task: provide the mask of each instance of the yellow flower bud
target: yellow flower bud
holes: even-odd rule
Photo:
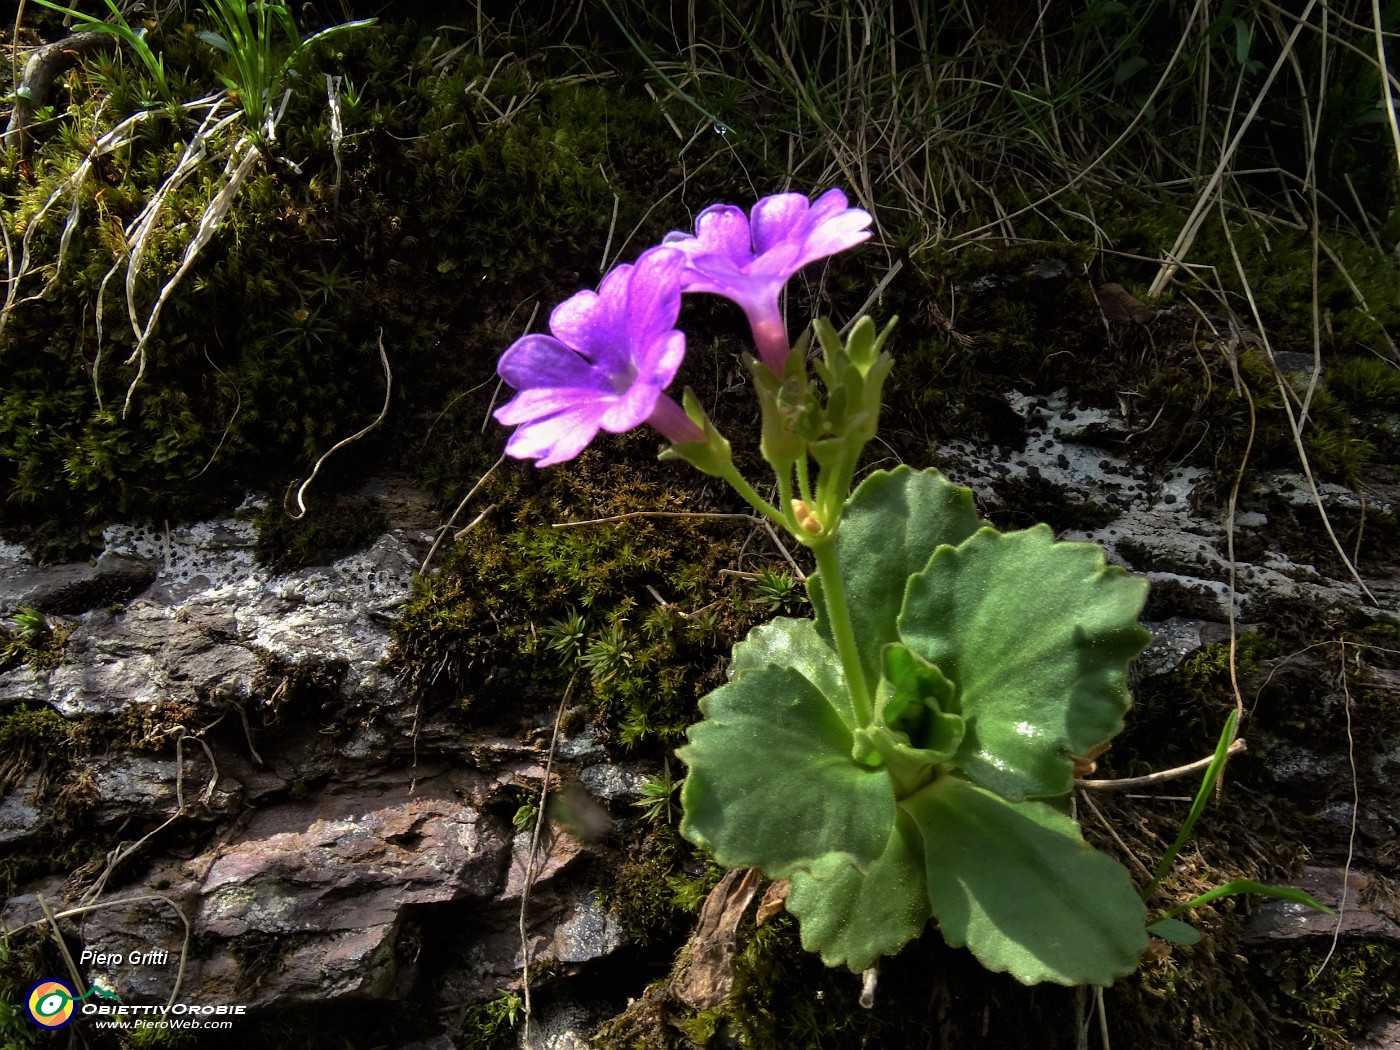
[[[820,533],[823,527],[821,522],[815,514],[802,499],[792,499],[791,507],[798,524],[804,531],[814,534]]]

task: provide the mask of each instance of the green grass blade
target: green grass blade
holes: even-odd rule
[[[1151,925],[1168,920],[1185,911],[1211,902],[1222,897],[1251,893],[1277,898],[1304,905],[1327,914],[1336,914],[1333,909],[1321,903],[1303,890],[1292,887],[1266,885],[1250,879],[1240,879],[1231,881],[1165,911]]]
[[[1142,891],[1142,900],[1147,901],[1170,868],[1175,859],[1189,838],[1195,824],[1202,814],[1222,772],[1238,721],[1238,711],[1232,711],[1219,738],[1213,758],[1204,775],[1201,786],[1196,795],[1190,810],[1176,838],[1159,863],[1150,884]]]
[[[709,120],[717,127],[723,127],[732,131],[728,124],[710,112],[676,84],[669,76],[660,69],[622,21],[608,0],[601,0],[604,7],[629,43],[646,64],[676,95]]]

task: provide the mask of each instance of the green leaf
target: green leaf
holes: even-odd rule
[[[793,668],[816,687],[836,710],[843,722],[854,729],[855,719],[838,656],[818,634],[812,620],[780,617],[753,629],[735,648],[728,670],[728,676],[731,682],[749,671],[770,666]]]
[[[938,756],[929,760],[936,763],[951,757],[956,751],[964,731],[963,720],[955,715],[946,713],[954,701],[956,687],[935,667],[901,644],[890,644],[883,649],[884,674],[880,686],[881,694],[878,708],[881,719],[893,730],[904,733],[915,746],[928,749]]]
[[[799,919],[803,947],[820,954],[827,967],[846,966],[857,973],[871,966],[881,955],[892,955],[922,932],[931,915],[924,880],[923,844],[911,818],[901,811],[897,817],[885,850],[863,873],[843,857],[825,858],[813,871],[792,874],[785,907]]]
[[[951,483],[935,470],[916,472],[904,465],[893,471],[877,471],[865,479],[846,503],[835,542],[848,601],[851,622],[867,683],[880,681],[882,648],[886,644],[900,640],[895,625],[910,577],[923,570],[939,544],[957,545],[975,533],[982,524],[975,511],[969,489]],[[819,573],[809,576],[808,585],[821,637],[832,640]]]
[[[233,49],[225,38],[216,32],[207,30],[201,30],[195,33],[197,38],[222,52],[226,54],[232,54]]]
[[[1236,42],[1236,58],[1240,65],[1247,64],[1252,44],[1252,31],[1249,25],[1242,19],[1237,17],[1233,19]]]
[[[1138,72],[1147,67],[1149,63],[1147,59],[1138,55],[1129,58],[1122,62],[1115,71],[1113,81],[1115,85],[1120,85],[1129,79]]]
[[[1075,822],[1049,805],[1036,801],[1012,802],[952,776],[944,776],[900,804],[917,825],[925,848],[928,891],[932,912],[946,941],[952,946],[967,946],[987,969],[1011,974],[1023,983],[1111,984],[1115,977],[1132,972],[1146,946],[1145,909],[1124,867],[1085,843]]]
[[[962,715],[968,729],[952,764],[970,779],[1011,800],[1068,794],[1072,786],[1072,755],[1082,755],[1119,732],[1129,699],[1126,687],[1127,665],[1151,639],[1136,622],[1148,584],[1104,563],[1103,549],[1091,543],[1056,543],[1048,525],[1017,532],[1003,534],[986,527],[956,547],[940,547],[925,570],[911,580],[897,625],[904,642],[958,686],[954,712]]]
[[[1180,920],[1169,918],[1164,918],[1153,923],[1147,927],[1147,932],[1171,943],[1188,946],[1194,945],[1200,942],[1201,934],[1195,928]]]
[[[700,704],[705,719],[688,730],[689,743],[676,752],[690,769],[682,793],[684,812],[680,831],[690,841],[709,848],[720,863],[730,867],[755,866],[777,879],[835,853],[864,868],[885,850],[894,821],[895,797],[889,774],[854,760],[852,731],[823,692],[795,667],[757,666],[760,652],[780,650],[778,633],[790,632],[786,645],[810,670],[815,654],[806,651],[804,640],[822,644],[805,621],[776,620],[744,655],[732,681],[709,694]],[[833,680],[831,672],[820,672],[824,682]]]
[[[939,766],[955,756],[965,732],[964,720],[956,714],[945,713],[957,689],[939,670],[902,645],[892,643],[884,648],[884,671],[873,725],[856,729],[856,758],[869,764],[882,762],[893,778],[897,798],[906,796],[930,781]]]

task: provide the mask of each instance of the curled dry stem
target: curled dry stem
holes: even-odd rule
[[[372,422],[354,434],[336,443],[317,460],[310,475],[296,490],[295,499],[299,513],[289,515],[293,521],[299,521],[309,512],[303,500],[305,491],[311,484],[328,458],[342,448],[362,438],[382,423],[386,417],[390,404],[392,388],[392,373],[386,351],[384,347],[381,328],[378,339],[378,348],[386,384],[384,402],[379,414]]]
[[[127,363],[137,363],[137,373],[128,388],[122,411],[123,419],[128,414],[136,390],[144,377],[147,362],[146,347],[165,304],[177,286],[193,265],[202,250],[209,242],[231,208],[233,200],[255,164],[263,155],[257,143],[244,139],[235,147],[234,156],[243,151],[235,167],[232,157],[225,171],[227,181],[205,209],[195,235],[187,245],[179,266],[162,287],[145,322],[136,326],[137,342]],[[134,269],[129,263],[127,277],[129,294],[134,281]]]
[[[83,186],[97,159],[131,142],[130,132],[149,115],[151,111],[142,111],[123,120],[95,140],[91,148],[70,174],[60,183],[28,221],[21,243],[21,255],[17,268],[10,257],[7,237],[8,286],[4,303],[0,308],[0,336],[16,306],[44,297],[58,280],[79,217]],[[42,229],[44,217],[67,194],[71,194],[72,200],[49,278],[36,294],[20,299],[18,292],[31,267],[33,237]]]

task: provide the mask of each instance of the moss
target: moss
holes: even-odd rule
[[[1339,945],[1333,952],[1327,943],[1256,952],[1256,957],[1264,979],[1257,981],[1272,1010],[1288,1022],[1295,1037],[1291,1044],[1309,1050],[1348,1050],[1365,1031],[1371,1019],[1394,1004],[1400,996],[1400,947],[1386,941]]]
[[[40,928],[32,928],[15,933],[7,932],[0,936],[0,1045],[17,1050],[27,1050],[47,1045],[49,1038],[25,1016],[22,1005],[29,990],[34,984],[55,972],[61,972],[61,962],[53,957],[48,932]]]
[[[514,1031],[523,1018],[524,1002],[520,995],[512,991],[503,991],[494,998],[468,1007],[459,1028],[459,1046],[464,1050],[504,1050],[515,1045]]]
[[[1187,658],[1177,673],[1178,682],[1190,693],[1201,696],[1214,694],[1223,683],[1229,680],[1232,655],[1230,644],[1223,642],[1207,646]],[[1237,635],[1233,655],[1236,674],[1242,680],[1251,679],[1258,671],[1261,661],[1279,653],[1278,645],[1258,632],[1244,631]]]
[[[1228,641],[1208,645],[1187,657],[1173,673],[1141,683],[1136,691],[1136,701],[1127,718],[1127,728],[1115,741],[1111,755],[1124,763],[1114,775],[1137,775],[1191,760],[1212,753],[1228,714],[1235,706],[1230,667],[1230,647]],[[1248,705],[1255,697],[1261,678],[1261,669],[1283,652],[1278,641],[1261,633],[1243,630],[1236,638],[1236,677]],[[1259,728],[1251,722],[1250,731]]]
[[[749,623],[749,611],[730,600],[717,569],[733,559],[742,535],[733,523],[647,517],[646,512],[700,509],[693,498],[670,483],[670,467],[610,463],[600,451],[589,451],[569,470],[537,472],[527,466],[494,477],[484,498],[504,508],[481,522],[440,560],[440,570],[415,582],[414,593],[395,629],[398,662],[410,681],[431,694],[450,697],[474,718],[487,717],[498,697],[517,708],[521,699],[556,695],[577,659],[598,730],[606,741],[626,745],[675,741],[694,716],[694,702],[718,676],[720,656]],[[554,529],[556,523],[638,512],[645,516],[598,525]],[[563,650],[555,642],[572,617],[578,617],[574,640]]]
[[[325,564],[367,547],[384,532],[388,524],[387,517],[373,500],[357,495],[339,495],[331,499],[314,502],[302,520],[294,520],[281,508],[268,505],[253,518],[257,536],[254,554],[256,560],[281,572],[293,571],[311,565]]]
[[[175,1028],[153,1027],[134,1027],[120,1036],[122,1050],[150,1050],[148,1048],[201,1046],[200,1037],[193,1032]]]
[[[1228,355],[1216,346],[1204,344],[1190,358],[1183,354],[1161,361],[1161,366],[1150,371],[1140,386],[1139,412],[1154,415],[1154,423],[1139,445],[1152,459],[1195,462],[1211,467],[1217,492],[1228,494],[1248,450],[1248,469],[1299,469],[1296,444],[1278,380],[1261,350],[1250,346],[1233,356],[1242,387],[1237,388]],[[1324,388],[1314,390],[1302,440],[1312,468],[1321,479],[1354,483],[1377,449],[1353,423],[1347,406]],[[1290,379],[1294,392],[1302,397],[1307,383]]]
[[[1093,531],[1104,527],[1121,516],[1121,510],[1092,500],[1070,497],[1066,490],[1043,478],[1008,477],[993,482],[993,490],[1002,502],[1001,506],[988,511],[988,520],[999,529],[1010,530],[1029,527],[1040,522],[1048,523],[1057,533],[1073,530]]]
[[[75,725],[47,706],[12,709],[0,717],[0,791],[7,791],[21,782],[36,768],[47,767],[53,772],[66,767],[68,759],[74,754]]]
[[[712,1034],[708,1046],[742,1045],[753,1050],[854,1050],[858,1047],[948,1045],[980,1050],[1023,1045],[1026,1031],[1036,1032],[1037,1045],[1049,1050],[1067,1050],[1074,1045],[1073,993],[1060,987],[1028,987],[982,969],[965,950],[948,948],[936,932],[930,931],[894,958],[881,960],[873,1009],[860,1007],[861,976],[824,967],[818,957],[802,949],[795,921],[782,914],[761,927],[742,929],[734,967],[734,989],[731,998],[717,1009],[679,1022],[694,1035]]]
[[[1379,411],[1400,412],[1400,368],[1388,360],[1372,357],[1347,356],[1327,362],[1326,381],[1329,391],[1344,402],[1352,412],[1358,415]]]
[[[66,642],[76,625],[62,621],[50,622],[41,611],[31,608],[20,608],[11,614],[7,622],[0,623],[0,672],[16,664],[27,664],[37,670],[48,670],[62,663]]]
[[[1204,933],[1201,943],[1191,949],[1158,946],[1137,974],[1106,992],[1106,1005],[1115,1042],[1140,1047],[1174,1047],[1187,1045],[1208,1050],[1264,1050],[1292,1044],[1281,1033],[1255,983],[1246,959],[1233,948],[1240,920],[1230,912],[1220,915],[1191,914],[1191,922]]]
[[[280,147],[302,162],[303,177],[254,169],[223,227],[166,306],[130,413],[119,410],[136,367],[122,364],[132,347],[114,301],[100,341],[91,328],[94,298],[120,244],[107,234],[113,223],[128,223],[165,176],[182,145],[183,126],[149,119],[126,152],[111,157],[106,179],[88,179],[68,261],[49,295],[15,310],[3,337],[8,382],[0,398],[0,479],[12,495],[0,509],[0,529],[54,558],[93,548],[102,525],[120,514],[178,518],[206,512],[241,482],[276,487],[308,472],[315,457],[377,414],[385,392],[377,345],[382,341],[394,371],[394,403],[436,404],[460,383],[478,384],[503,343],[443,355],[438,347],[450,324],[468,332],[489,316],[493,332],[520,301],[518,281],[534,293],[574,285],[582,268],[595,265],[621,192],[615,221],[631,229],[647,210],[663,154],[652,145],[666,126],[650,100],[558,72],[510,51],[460,50],[445,58],[415,25],[399,23],[347,40],[345,51],[326,55],[327,71],[350,75],[356,100],[346,103],[342,186],[337,200],[325,102],[310,90],[296,91],[279,131]],[[0,162],[0,190],[17,201],[12,222],[22,227],[75,166],[88,140],[124,114],[109,81],[76,75],[65,82],[66,113],[23,172],[12,155]],[[217,188],[218,180],[195,178],[175,192],[152,236],[135,294],[142,309],[182,255],[190,227]],[[392,411],[385,429],[342,455],[360,464],[414,447],[420,417]],[[60,223],[53,214],[41,223],[32,249],[40,262],[57,253]],[[190,48],[190,82],[214,80],[210,47]],[[494,300],[467,299],[489,273]],[[661,232],[659,211],[638,235]]]
[[[177,736],[193,735],[190,731],[199,721],[199,706],[191,701],[165,701],[152,704],[129,704],[112,714],[92,715],[76,719],[74,732],[81,748],[87,751],[107,750],[113,748],[138,752],[153,753],[164,751]]]
[[[610,869],[596,887],[601,898],[633,942],[644,945],[657,941],[673,940],[685,932],[708,892],[718,881],[720,873],[712,867],[704,867],[695,860],[692,847],[680,840],[674,828],[666,825],[653,825],[626,846],[621,862]],[[690,874],[698,866],[703,874]]]
[[[1400,664],[1400,623],[1382,621],[1367,624],[1352,632],[1351,639],[1358,644],[1372,647],[1367,657],[1376,661],[1378,666],[1393,669]]]
[[[1252,536],[1241,537],[1236,546],[1236,556],[1242,560],[1259,560],[1271,551],[1281,552],[1297,565],[1310,566],[1334,579],[1349,580],[1350,570],[1339,555],[1318,509],[1310,501],[1301,505],[1289,499],[1271,495],[1257,503],[1268,518],[1267,528]],[[1327,511],[1327,520],[1346,554],[1364,577],[1383,576],[1387,569],[1396,564],[1396,552],[1400,547],[1400,520],[1390,508],[1368,502],[1358,507],[1332,504]],[[1313,578],[1309,572],[1304,578]]]
[[[285,957],[295,950],[302,938],[262,932],[255,930],[236,937],[227,946],[238,964],[238,974],[234,988],[235,994],[245,995],[258,987],[264,977],[278,969]]]
[[[500,37],[438,26],[438,10],[418,4],[432,28],[387,23],[324,58],[324,70],[349,76],[339,194],[323,99],[298,89],[279,134],[306,174],[257,172],[161,322],[144,385],[128,417],[113,408],[133,375],[118,297],[109,296],[102,342],[87,319],[119,238],[181,149],[179,124],[156,118],[86,186],[70,263],[49,297],[19,309],[3,339],[7,381],[0,403],[0,529],[51,557],[91,544],[114,515],[189,516],[242,498],[243,485],[279,491],[337,440],[376,416],[384,393],[378,353],[381,334],[396,377],[386,426],[341,454],[346,475],[390,460],[409,464],[450,508],[496,457],[500,435],[480,439],[497,353],[564,294],[595,282],[604,245],[624,259],[712,199],[742,200],[810,171],[812,115],[760,59],[777,51],[765,24],[754,47],[703,11],[699,31],[722,69],[687,81],[707,108],[743,119],[741,134],[674,144],[667,116],[686,127],[695,114],[641,89],[654,81],[607,19],[584,15],[567,41],[522,7]],[[1103,166],[1014,227],[1041,243],[924,251],[930,219],[967,230],[989,193],[1011,213],[1066,181],[1027,159],[1024,137],[1048,134],[1037,117],[1006,121],[1002,109],[977,114],[997,129],[991,162],[1026,185],[980,180],[975,141],[953,151],[965,167],[925,202],[898,200],[897,180],[876,181],[881,238],[906,266],[880,307],[904,315],[880,454],[924,463],[937,441],[976,434],[1013,448],[1026,434],[1004,393],[1069,387],[1100,404],[1124,404],[1136,428],[1132,449],[1151,465],[1187,459],[1210,466],[1223,492],[1250,438],[1250,413],[1219,347],[1198,338],[1182,280],[1150,327],[1105,329],[1091,287],[1107,278],[1141,291],[1162,251],[1174,242],[1191,201],[1135,190]],[[608,744],[659,756],[695,716],[694,699],[717,681],[727,648],[760,612],[719,582],[717,568],[736,566],[747,527],[636,519],[583,530],[551,530],[557,520],[657,509],[722,509],[646,463],[654,441],[606,438],[584,461],[546,476],[508,468],[480,496],[495,507],[420,583],[399,632],[399,667],[424,698],[457,705],[469,720],[508,724],[531,700],[555,699],[569,676]],[[825,971],[783,922],[746,939],[736,1005],[681,1021],[694,1040],[720,1044],[739,1033],[753,1045],[1017,1045],[1030,1032],[1071,1034],[1066,992],[1018,989],[930,938],[884,967],[877,1015],[854,1006],[854,977]],[[1341,275],[1324,266],[1326,386],[1315,395],[1305,442],[1322,476],[1352,481],[1393,451],[1391,372],[1339,356],[1383,341],[1400,313],[1393,261],[1349,237],[1332,239],[1371,309],[1358,311]],[[1188,1038],[1221,1047],[1276,1035],[1233,947],[1232,911],[1205,922],[1213,942],[1125,985],[1142,993],[1113,1015],[1142,1047]],[[119,63],[97,60],[74,71],[27,177],[10,156],[0,160],[7,214],[23,225],[84,153],[85,141],[136,102],[144,87]],[[1233,702],[1218,648],[1147,690],[1115,756],[1145,769],[1201,756]],[[1237,238],[1277,348],[1309,350],[1311,246],[1303,233],[1256,226]],[[656,942],[677,934],[704,881],[660,826],[630,851],[619,913]],[[752,404],[728,397],[734,308],[702,302],[686,305],[691,351],[680,381],[715,394],[731,435],[752,424]],[[1052,87],[1063,118],[1089,97],[1130,119],[1137,85],[1077,82],[1070,51],[1084,46],[1103,80],[1099,35],[1132,28],[1111,21],[1051,29],[1045,47],[1065,68]],[[1238,364],[1255,401],[1253,467],[1293,467],[1296,457],[1274,374],[1257,350],[1241,350]],[[1287,804],[1232,787],[1217,837],[1204,830],[1200,851],[1220,874],[1243,829],[1266,828],[1249,846],[1267,853],[1299,836],[1268,824]],[[832,107],[844,55],[822,18],[802,22],[795,59],[834,137],[865,133]],[[269,1045],[395,1044],[368,1008],[270,1022],[260,1033]],[[1320,678],[1280,676],[1253,712],[1261,733],[1302,736],[1316,729]],[[147,304],[213,187],[198,178],[173,198],[135,287]],[[158,747],[191,713],[162,708],[79,725],[81,746]],[[822,284],[838,316],[855,308],[892,259],[875,252],[791,287],[794,317]],[[290,567],[305,549],[348,550],[353,512],[268,537],[267,555]],[[154,29],[182,88],[213,85],[209,50],[184,31]],[[1101,507],[1058,507],[1055,492],[1020,489],[1006,497],[1017,512],[1067,527],[1095,522]],[[1295,605],[1258,611],[1301,647],[1346,619]],[[674,52],[671,27],[644,4],[615,5],[654,56]],[[937,55],[965,55],[966,26],[955,17],[934,27],[909,70]],[[1231,271],[1223,232],[1207,224],[1189,260]],[[1170,83],[1147,119],[1164,130],[1193,109]],[[1004,62],[1020,39],[1014,11],[976,57]],[[1376,552],[1395,541],[1383,522],[1342,519],[1348,549],[1359,531]],[[1290,551],[1322,551],[1314,529],[1279,518]],[[1148,812],[1144,856],[1172,833],[1173,812]],[[287,685],[317,703],[329,696],[333,668]],[[1361,196],[1383,213],[1394,174],[1362,183]],[[551,649],[549,630],[576,611],[577,645]],[[1027,269],[1046,256],[1068,260],[1062,276],[1030,279]],[[75,864],[102,851],[88,841],[42,863]],[[1380,725],[1384,698],[1358,691],[1358,712]],[[661,1016],[635,1042],[679,1042]],[[1322,168],[1348,166],[1330,125]],[[944,305],[969,345],[948,337],[931,303]],[[908,173],[875,148],[862,167]],[[51,223],[34,242],[51,259],[59,228]],[[1288,111],[1273,111],[1259,126],[1301,127]],[[1103,131],[1098,109],[1062,126]],[[1280,655],[1241,640],[1261,670]],[[1248,783],[1261,775],[1249,755],[1231,768]],[[1224,306],[1246,313],[1238,288],[1224,282]],[[1356,638],[1394,648],[1393,636],[1373,630]],[[1177,598],[1154,587],[1154,610]],[[1120,813],[1127,835],[1140,815]]]

